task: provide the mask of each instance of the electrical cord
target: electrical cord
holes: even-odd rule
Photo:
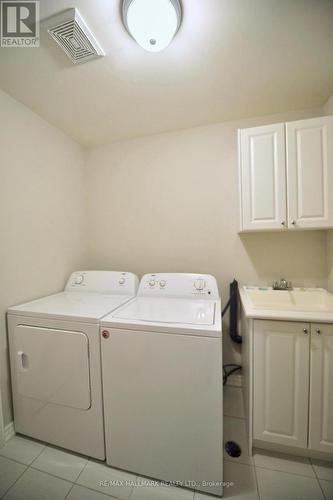
[[[223,365],[223,385],[226,385],[228,378],[230,375],[239,370],[241,370],[241,365],[233,364],[227,364]],[[228,372],[227,368],[231,368]]]

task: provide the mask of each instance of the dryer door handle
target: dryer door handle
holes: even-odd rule
[[[20,372],[24,372],[27,371],[28,367],[28,358],[26,354],[22,351],[18,351],[17,353],[18,363],[18,367]]]

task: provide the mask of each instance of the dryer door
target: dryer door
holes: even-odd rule
[[[48,403],[56,404],[86,410],[90,407],[91,403],[89,363],[89,346],[87,336],[81,332],[69,331],[23,325],[17,325],[14,332],[16,357],[15,362],[15,369],[17,376],[17,384],[18,392],[22,397],[33,398]]]

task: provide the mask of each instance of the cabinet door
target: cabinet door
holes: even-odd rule
[[[333,325],[327,324],[313,324],[311,334],[311,366],[310,389],[310,410],[309,414],[310,418],[309,431],[309,448],[314,450],[325,451],[333,453]]]
[[[286,178],[285,155],[285,135],[284,124],[274,124],[272,125],[240,130],[239,137],[240,190],[241,206],[241,230],[255,230],[284,229],[286,222]]]
[[[310,326],[306,323],[256,320],[254,324],[254,413],[253,417],[254,427],[254,439],[303,448],[307,448],[308,426],[308,403]]]
[[[323,117],[312,119],[286,123],[287,156],[288,211],[288,227],[295,228],[324,228],[333,227],[333,117]]]

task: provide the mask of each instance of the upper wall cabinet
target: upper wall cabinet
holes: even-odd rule
[[[333,117],[323,117],[312,119],[239,130],[239,157],[241,220],[241,231],[300,229],[316,229],[333,227]]]
[[[325,228],[333,226],[333,117],[324,117],[315,119],[286,123],[286,144],[288,200],[288,223],[299,228]]]
[[[285,147],[285,130],[284,123],[266,126],[240,130],[239,134],[240,150],[240,165],[242,230],[279,229],[286,224],[286,180]]]

